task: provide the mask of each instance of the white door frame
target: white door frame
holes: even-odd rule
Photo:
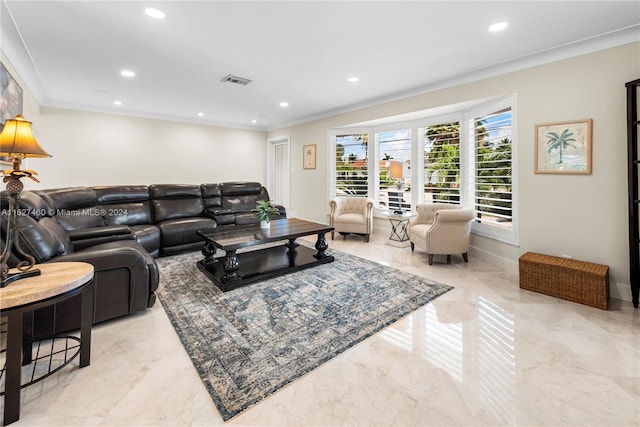
[[[278,171],[286,181],[290,183],[291,165],[290,135],[284,135],[273,137],[267,139],[267,189],[274,189],[276,178],[275,157],[275,152],[276,146],[282,145],[286,145],[288,157],[288,164],[284,171]],[[290,184],[285,196],[286,200],[277,200],[277,202],[283,204],[287,210],[291,208],[291,195]]]

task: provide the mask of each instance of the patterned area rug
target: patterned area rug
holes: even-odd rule
[[[436,282],[331,249],[336,261],[223,293],[194,265],[203,256],[197,252],[158,259],[160,274],[159,298],[200,376],[225,421],[361,341],[453,288]]]

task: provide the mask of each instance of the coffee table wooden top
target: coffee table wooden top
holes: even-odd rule
[[[231,251],[246,247],[267,243],[290,239],[295,239],[299,237],[315,234],[323,234],[332,231],[334,228],[328,225],[307,221],[295,218],[272,220],[268,229],[260,228],[259,224],[232,227],[219,230],[201,231],[196,232],[207,241],[212,243],[217,247],[226,251]]]

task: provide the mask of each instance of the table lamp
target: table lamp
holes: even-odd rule
[[[401,162],[391,161],[389,168],[389,174],[390,178],[394,179],[396,187],[401,192],[404,182],[403,181],[403,165]]]
[[[27,254],[20,248],[19,240],[15,238],[16,232],[17,206],[23,186],[21,177],[27,177],[35,181],[40,182],[35,178],[36,172],[32,170],[21,170],[21,163],[23,159],[33,157],[51,157],[38,143],[33,135],[31,128],[31,122],[25,120],[23,116],[17,115],[15,119],[7,119],[0,135],[0,156],[8,157],[12,164],[12,169],[2,170],[3,180],[6,184],[6,188],[9,199],[9,205],[5,245],[0,256],[0,288],[20,279],[39,275],[40,271],[34,268],[35,258]],[[27,260],[19,262],[17,266],[18,272],[9,274],[8,261],[11,254],[11,250],[14,246],[19,254]]]

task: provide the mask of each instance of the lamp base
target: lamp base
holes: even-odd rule
[[[41,271],[38,269],[31,270],[9,274],[6,278],[2,278],[0,281],[0,288],[3,288],[13,282],[19,280],[29,277],[33,277],[41,275]]]

